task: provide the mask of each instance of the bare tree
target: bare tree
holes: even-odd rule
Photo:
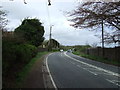
[[[97,46],[97,42],[95,42],[90,45],[94,48],[98,47]]]
[[[109,3],[105,2],[87,2],[82,4],[69,15],[73,18],[69,20],[75,23],[71,25],[74,26],[76,28],[91,28],[100,26],[103,21],[103,23],[104,25],[109,26],[115,27],[116,29],[120,30],[120,2],[107,2]]]
[[[107,26],[115,28],[118,30],[120,30],[120,15],[119,17],[120,11],[120,2],[86,2],[82,4],[69,15],[73,18],[69,20],[75,23],[71,25],[76,28],[89,28],[96,29],[96,27],[99,28],[97,27],[101,27],[102,35],[102,41],[103,55],[104,58],[104,25]]]
[[[5,11],[1,10],[0,11],[0,30],[4,30],[6,25],[7,25],[8,20],[7,20],[5,16],[7,15]],[[1,5],[0,8],[2,8]]]
[[[118,44],[119,47],[120,45],[120,31],[118,30],[116,31],[114,31],[114,32],[110,34],[111,33],[106,32],[104,36],[104,40],[106,44],[114,44],[112,43],[117,44]]]

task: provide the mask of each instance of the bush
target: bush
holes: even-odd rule
[[[53,48],[52,50],[53,52],[60,51],[59,49]]]
[[[22,65],[20,66],[24,65],[29,62],[29,60],[35,56],[37,52],[36,48],[37,49],[35,46],[27,44],[21,44],[16,41],[13,39],[9,39],[3,38],[2,49],[2,57],[3,61],[2,59],[3,63],[3,74],[6,72],[11,70],[12,69],[18,68],[19,66],[17,65]]]
[[[16,45],[15,48],[16,52],[15,50],[16,54],[15,53],[17,62],[18,62],[22,63],[20,62],[25,63],[30,62],[28,61],[36,55],[36,47],[32,45],[26,44],[22,44],[20,45]]]

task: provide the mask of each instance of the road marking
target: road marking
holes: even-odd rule
[[[72,62],[70,63],[74,64],[76,63]]]
[[[120,83],[120,81],[116,80],[112,80],[112,81]]]
[[[83,68],[86,70],[91,73],[95,75],[99,75],[97,74],[96,73],[91,71],[86,68]]]
[[[82,61],[76,60],[78,59],[73,58],[65,53],[64,52],[65,55],[73,60],[83,64],[91,67],[99,70],[102,71],[106,72],[115,76],[120,77],[120,74],[107,70],[104,69],[90,64],[86,63]]]
[[[114,80],[105,79],[107,80],[107,81],[116,85],[120,87],[120,85],[119,84],[114,82]]]
[[[86,68],[84,68],[79,65],[76,66],[78,67],[88,71],[89,72],[95,75],[99,75],[91,71]]]
[[[52,77],[48,66],[48,62],[47,61],[48,61],[48,57],[53,54],[49,54],[46,58],[46,63],[47,70],[49,74],[50,78],[55,89],[56,90],[57,90],[56,84],[55,83]]]
[[[81,68],[83,68],[79,65],[76,66]]]
[[[61,58],[63,54],[64,53],[61,53]]]

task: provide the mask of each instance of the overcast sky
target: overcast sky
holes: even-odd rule
[[[44,37],[47,39],[49,39],[49,26],[52,25],[52,38],[55,39],[63,45],[86,45],[86,43],[91,44],[95,43],[100,42],[100,39],[95,36],[96,33],[92,31],[80,29],[76,29],[70,26],[70,22],[68,22],[68,18],[65,12],[71,11],[77,8],[75,7],[78,6],[78,1],[80,0],[51,0],[51,4],[53,5],[49,6],[46,4],[48,4],[48,0],[26,0],[27,4],[24,4],[23,0],[16,0],[12,1],[8,0],[2,0],[4,1],[0,1],[2,5],[0,5],[0,6],[4,7],[1,9],[8,11],[8,15],[6,16],[9,21],[8,25],[6,26],[10,29],[8,30],[13,30],[20,25],[22,20],[27,17],[33,18],[37,18],[42,22],[44,27],[45,27],[45,32]]]

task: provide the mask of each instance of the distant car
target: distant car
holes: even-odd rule
[[[70,49],[68,50],[67,51],[67,52],[71,52],[72,54],[72,50]]]
[[[60,49],[60,52],[63,52],[63,49]]]

